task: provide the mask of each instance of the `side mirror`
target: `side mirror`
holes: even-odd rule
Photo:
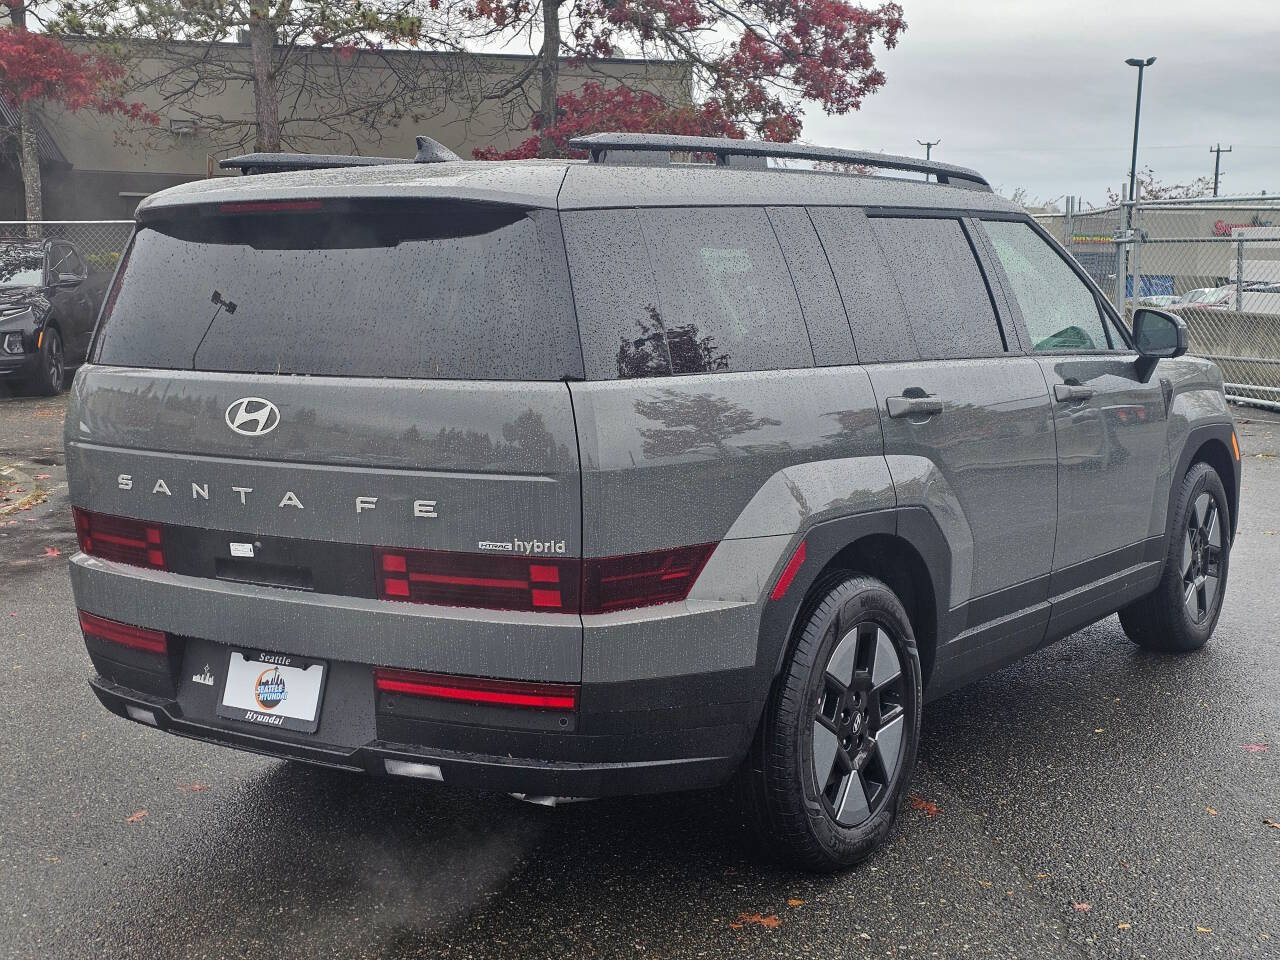
[[[68,286],[74,286],[86,279],[75,273],[62,273],[57,275],[55,286],[61,287]]]
[[[1136,347],[1140,355],[1140,366],[1149,371],[1158,359],[1180,357],[1188,350],[1188,337],[1186,323],[1174,314],[1152,308],[1140,308],[1133,314],[1133,334]]]

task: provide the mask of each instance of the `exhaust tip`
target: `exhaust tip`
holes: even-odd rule
[[[155,713],[153,711],[141,708],[131,704],[126,704],[126,713],[132,720],[150,725],[155,727],[159,726]]]
[[[443,782],[444,778],[441,769],[438,765],[392,759],[384,759],[384,766],[387,773],[392,775],[417,778]]]

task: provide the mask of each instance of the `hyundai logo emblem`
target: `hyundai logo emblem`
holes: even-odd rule
[[[276,428],[280,420],[280,413],[275,404],[268,400],[256,397],[243,397],[228,405],[225,415],[226,423],[233,431],[246,436],[260,436],[269,433]]]

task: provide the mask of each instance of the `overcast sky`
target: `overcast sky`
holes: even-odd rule
[[[880,56],[887,84],[855,113],[835,118],[810,109],[803,137],[813,143],[923,156],[918,140],[939,140],[933,158],[974,167],[1006,193],[1023,186],[1033,197],[1049,201],[1070,193],[1102,206],[1108,188],[1127,178],[1137,71],[1122,62],[1130,56],[1159,58],[1145,73],[1138,167],[1149,165],[1164,182],[1184,182],[1212,171],[1214,142],[1235,148],[1223,157],[1222,194],[1280,193],[1280,0],[902,0],[908,27],[897,48]]]

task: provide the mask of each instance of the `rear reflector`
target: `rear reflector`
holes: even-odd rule
[[[100,617],[83,611],[79,611],[79,621],[84,634],[102,640],[153,653],[167,654],[167,638],[164,632],[144,628],[126,624]]]
[[[684,600],[717,545],[712,543],[644,553],[585,560],[583,567],[583,613],[590,614],[609,612]]]
[[[376,554],[378,594],[381,598],[450,606],[508,610],[578,613],[579,562],[575,560],[514,557],[435,551],[378,548]]]
[[[74,522],[81,552],[100,558],[153,569],[165,569],[161,526],[137,520],[95,513],[73,507]]]
[[[802,541],[789,560],[779,578],[771,594],[771,600],[776,601],[781,599],[786,593],[805,560],[806,554],[806,543]]]
[[[374,672],[375,686],[378,691],[419,697],[503,706],[553,710],[574,710],[577,704],[578,686],[570,684],[537,683],[454,676],[385,668],[376,668]]]

